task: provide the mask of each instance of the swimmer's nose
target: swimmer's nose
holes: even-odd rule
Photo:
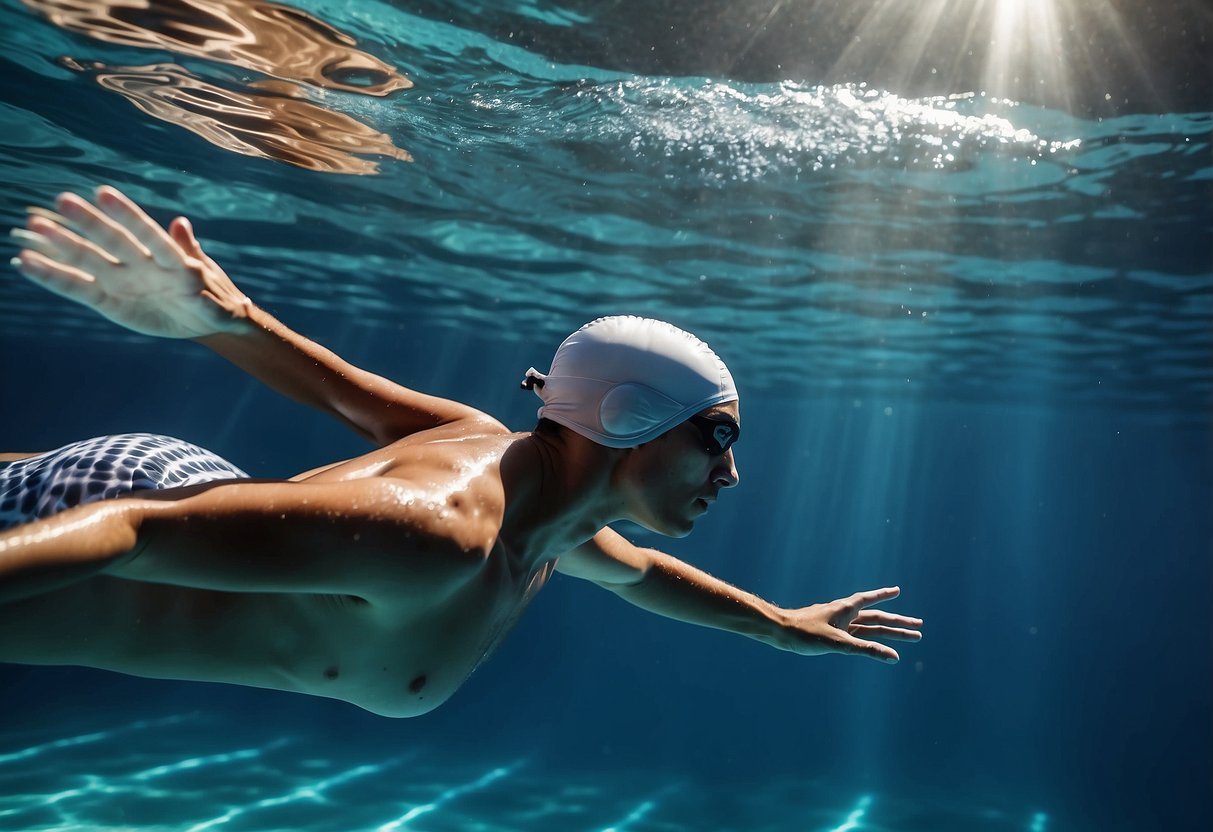
[[[729,448],[721,458],[720,464],[714,472],[713,482],[722,488],[730,488],[739,484],[739,475],[735,461],[733,449]]]

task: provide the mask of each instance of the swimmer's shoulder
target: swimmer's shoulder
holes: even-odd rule
[[[498,459],[513,442],[530,434],[511,431],[498,420],[485,414],[452,422],[413,433],[396,441],[351,458],[334,462],[291,477],[295,481],[324,481],[354,479],[370,476],[391,476],[404,479],[434,479],[438,471],[429,469],[463,469],[465,463],[473,458],[483,463],[492,458]]]
[[[518,436],[523,435],[511,430],[494,417],[479,411],[474,411],[472,415],[408,435],[384,447],[385,450],[398,449],[402,451],[411,447],[431,445],[446,445],[453,442],[463,444],[481,441],[492,443],[506,441]]]

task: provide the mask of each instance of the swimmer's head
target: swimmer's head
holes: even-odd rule
[[[693,335],[666,322],[633,316],[615,316],[597,319],[572,334],[559,346],[547,375],[530,367],[522,384],[544,400],[537,416],[564,426],[597,443],[612,448],[629,448],[648,442],[710,407],[739,399],[729,369],[709,347]]]

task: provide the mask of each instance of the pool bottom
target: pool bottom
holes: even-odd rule
[[[331,736],[301,734],[256,737],[244,726],[211,714],[193,712],[106,725],[79,724],[60,734],[49,728],[0,736],[0,830],[71,830],[75,832],[200,832],[211,829],[268,832],[394,832],[751,832],[893,830],[944,832],[978,829],[1041,832],[1052,828],[1047,813],[1027,808],[964,805],[843,788],[795,777],[747,785],[709,782],[676,773],[627,770],[556,772],[543,760],[488,751],[481,760],[453,759],[434,748],[403,748],[396,753],[344,747]]]

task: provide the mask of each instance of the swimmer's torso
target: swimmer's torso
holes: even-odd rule
[[[512,548],[502,529],[506,509],[499,462],[518,435],[451,426],[420,433],[361,457],[297,478],[311,482],[350,482],[379,476],[392,484],[401,509],[430,527],[402,536],[401,559],[422,555],[429,566],[423,573],[408,571],[395,586],[390,577],[361,593],[229,592],[102,576],[4,607],[0,638],[0,660],[38,664],[79,664],[150,677],[226,682],[335,697],[388,716],[410,716],[427,712],[444,702],[506,634],[527,603],[550,576],[555,563]],[[313,539],[290,539],[290,529],[283,529],[287,542],[302,552],[317,545]],[[340,550],[323,554],[340,559]]]

